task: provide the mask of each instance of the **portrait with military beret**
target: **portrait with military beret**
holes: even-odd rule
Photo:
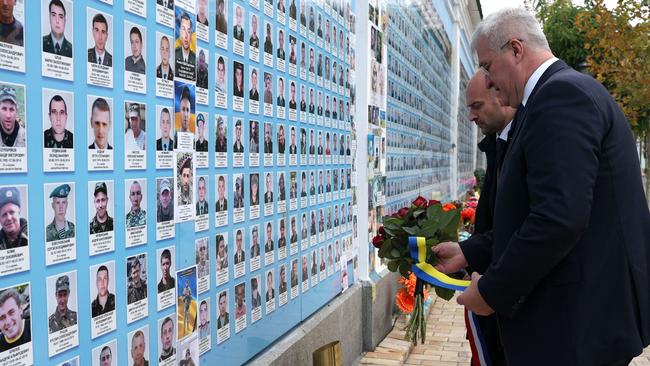
[[[27,246],[29,243],[28,239],[27,202],[27,186],[0,186],[0,250],[3,250]]]

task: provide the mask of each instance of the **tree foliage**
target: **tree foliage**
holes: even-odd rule
[[[579,14],[584,14],[588,16],[589,12],[581,7],[573,5],[570,0],[558,0],[554,1],[540,0],[528,4],[528,7],[533,9],[542,25],[550,47],[553,53],[559,58],[575,69],[580,69],[587,58],[587,51],[584,47],[584,31],[574,26],[575,21]]]

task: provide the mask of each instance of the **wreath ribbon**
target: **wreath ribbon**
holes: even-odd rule
[[[470,285],[470,281],[455,279],[450,277],[434,268],[432,265],[426,262],[427,253],[428,249],[426,245],[426,238],[422,237],[413,237],[409,237],[409,247],[411,256],[416,262],[411,269],[416,276],[432,285],[458,291],[463,291]]]

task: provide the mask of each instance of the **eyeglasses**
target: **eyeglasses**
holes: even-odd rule
[[[500,55],[502,50],[509,44],[514,40],[518,40],[520,42],[524,42],[524,40],[517,38],[511,38],[502,45],[498,50],[499,54],[496,56]],[[492,62],[492,61],[489,62],[480,66],[480,67],[487,76],[489,76],[489,70],[491,66]]]

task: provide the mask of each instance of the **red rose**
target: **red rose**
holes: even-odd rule
[[[413,201],[413,205],[417,206],[418,207],[425,207],[427,203],[427,201],[424,197],[420,196]]]
[[[375,236],[372,240],[372,243],[374,247],[379,249],[382,245],[385,239],[381,236],[377,235],[379,236]]]
[[[466,221],[468,220],[473,221],[475,213],[475,210],[472,208],[468,208],[470,207],[463,209],[461,212],[461,217],[462,221]]]
[[[439,202],[441,201],[433,200],[429,200],[428,205],[429,206],[437,204],[441,203]]]
[[[378,230],[378,235],[383,236],[381,237],[386,237],[387,234],[384,228],[384,226],[381,226]]]
[[[402,218],[402,217],[406,216],[406,215],[408,212],[408,208],[401,208],[397,213],[398,217]]]

